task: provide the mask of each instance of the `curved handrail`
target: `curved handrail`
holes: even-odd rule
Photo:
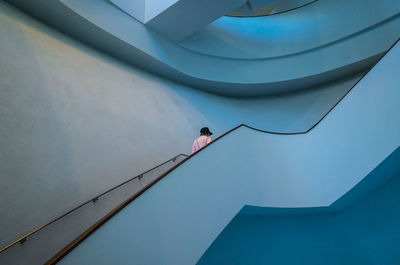
[[[252,16],[248,16],[232,15],[224,15],[227,17],[244,18],[264,17],[276,15],[285,13],[307,6],[316,2],[320,0],[316,0],[309,2],[305,4],[292,8],[282,11],[270,14],[256,15]]]
[[[48,223],[39,227],[23,236],[15,241],[0,249],[0,254],[9,248],[13,246],[18,243],[24,243],[27,239],[29,237],[33,235],[43,229],[56,222],[75,211],[90,203],[91,202],[96,202],[99,198],[124,185],[136,179],[141,179],[144,175],[153,170],[162,166],[171,161],[175,161],[179,156],[183,156],[188,157],[188,155],[184,154],[179,154],[174,157],[148,170],[140,174],[121,183],[107,190],[93,198],[79,205],[58,217],[54,219]]]
[[[400,41],[400,37],[359,80],[331,107],[323,117],[319,120],[311,127],[306,131],[290,133],[280,132],[276,132],[261,130],[250,126],[245,124],[241,124],[228,131],[220,136],[197,152],[190,155],[176,165],[144,187],[141,191],[134,195],[118,206],[108,214],[101,219],[73,241],[45,263],[46,265],[55,264],[59,261],[75,248],[78,245],[89,236],[106,222],[119,212],[129,204],[150,188],[160,180],[166,176],[181,165],[208,147],[224,137],[229,134],[241,127],[246,127],[250,129],[265,133],[271,134],[286,135],[292,135],[305,134],[309,132],[317,126],[348,94],[375,66],[399,41]]]

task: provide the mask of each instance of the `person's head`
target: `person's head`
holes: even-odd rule
[[[200,129],[200,135],[209,136],[210,136],[214,133],[210,132],[210,131],[208,127],[204,127]]]

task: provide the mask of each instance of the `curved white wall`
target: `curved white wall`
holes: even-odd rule
[[[61,0],[65,5],[75,12],[77,16],[86,19],[90,25],[100,29],[102,33],[124,43],[127,54],[138,53],[146,57],[148,62],[130,61],[167,77],[204,90],[224,95],[237,96],[255,96],[271,94],[303,88],[344,76],[350,72],[356,72],[366,68],[397,39],[400,26],[399,7],[395,0],[388,0],[373,4],[365,4],[360,1],[322,1],[291,12],[266,18],[251,19],[239,18],[240,24],[233,18],[224,18],[217,22],[218,25],[222,24],[229,29],[220,26],[213,32],[208,29],[184,43],[177,45],[145,27],[145,26],[106,1],[93,1]],[[283,30],[277,31],[280,27],[274,27],[273,34],[267,30],[269,23],[275,24],[279,22]],[[254,28],[258,30],[242,34],[244,28]],[[113,47],[107,47],[108,52],[113,53]],[[351,16],[359,8],[358,16]],[[93,45],[108,46],[102,44]],[[211,28],[216,26],[212,23]]]
[[[320,0],[297,10],[277,15],[249,18],[222,17],[197,33],[179,43],[179,45],[196,52],[212,56],[241,59],[265,59],[292,55],[316,49],[321,49],[326,45],[341,41],[345,38],[351,38],[358,34],[362,35],[374,27],[379,27],[383,24],[392,25],[391,21],[398,19],[400,8],[397,1],[393,0],[378,1],[368,0],[357,0],[353,1],[339,0],[335,1],[327,0]],[[375,45],[367,41],[363,46]]]
[[[235,99],[221,97],[197,91],[144,72],[113,59],[63,35],[40,23],[0,1],[0,177],[0,200],[3,204],[0,208],[0,224],[3,228],[0,234],[0,248],[18,238],[107,189],[160,163],[179,153],[190,153],[193,139],[198,136],[199,127],[209,126],[217,136],[243,122],[265,130],[290,132],[307,130],[359,79],[359,75],[308,91],[268,98],[250,99]]]
[[[139,264],[195,264],[204,252],[222,230],[244,205],[276,207],[318,207],[329,206],[363,179],[385,160],[388,156],[400,146],[400,125],[397,121],[400,117],[399,91],[398,86],[400,82],[400,44],[397,44],[341,102],[321,123],[307,134],[286,136],[267,134],[241,127],[205,149],[173,171],[120,212],[83,242],[62,260],[59,264],[74,264],[78,262],[88,264],[130,264],[133,260]]]

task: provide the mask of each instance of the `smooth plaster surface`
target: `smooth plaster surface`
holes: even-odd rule
[[[395,24],[394,21],[399,19],[400,7],[397,0],[385,0],[381,1],[367,0],[320,0],[296,10],[281,14],[269,16],[248,18],[222,17],[178,44],[186,48],[199,53],[220,57],[243,59],[264,59],[294,55],[315,49],[319,49],[335,42],[340,42],[354,37],[385,25]],[[376,43],[364,43],[364,50],[370,45],[376,45]],[[390,33],[384,34],[375,33],[383,37],[388,37]],[[391,33],[396,36],[395,32]]]
[[[210,34],[215,40],[220,38],[228,46],[215,49],[217,55],[186,48],[166,38],[145,26],[106,0],[62,0],[58,1],[46,0],[27,1],[21,0],[6,0],[12,4],[58,29],[88,44],[131,64],[183,84],[216,94],[239,97],[262,96],[277,94],[316,86],[355,74],[370,67],[389,46],[397,39],[400,26],[399,10],[396,0],[379,1],[379,8],[374,5],[363,5],[359,0],[350,2],[329,0],[322,1],[325,7],[313,9],[311,14],[301,7],[293,17],[276,15],[282,18],[282,24],[276,26],[279,33],[270,30],[271,21],[262,20],[256,25],[249,20],[234,20],[243,22],[241,27],[235,23],[223,23],[226,28],[220,29]],[[336,27],[335,18],[346,19],[352,16],[340,16],[342,9],[356,10],[359,5],[363,6],[359,16],[346,23],[341,23]],[[229,30],[248,28],[249,38],[230,38]],[[199,39],[196,45],[206,50],[216,46],[205,39]],[[293,29],[284,27],[293,20],[298,21],[298,26]],[[318,15],[324,13],[328,10],[334,10],[334,15]],[[271,51],[270,58],[260,54],[265,51]],[[225,51],[236,56],[227,57],[220,51]],[[258,40],[262,36],[267,36],[267,42]],[[247,58],[249,51],[255,56]],[[255,32],[249,28],[258,28]],[[354,5],[349,9],[348,4]],[[356,23],[351,22],[356,18]]]
[[[318,84],[368,68],[372,62],[367,60],[377,56],[389,48],[398,37],[398,30],[400,26],[399,9],[394,0],[386,0],[381,12],[377,12],[376,16],[367,16],[375,9],[370,5],[364,5],[365,11],[360,13],[361,28],[352,26],[340,25],[337,30],[331,30],[336,18],[345,19],[336,15],[328,16],[319,16],[320,8],[312,9],[311,13],[321,19],[311,20],[301,25],[296,34],[290,31],[280,31],[288,40],[288,45],[284,45],[282,50],[273,47],[280,47],[281,36],[267,31],[266,27],[270,27],[268,21],[262,21],[258,27],[250,20],[238,19],[244,22],[242,28],[258,28],[254,33],[243,38],[230,41],[221,41],[227,45],[216,51],[219,56],[212,54],[194,52],[169,41],[104,1],[61,0],[64,4],[78,15],[97,27],[134,48],[146,54],[156,61],[151,64],[169,68],[172,76],[174,71],[178,71],[181,76],[180,81],[193,80],[189,83],[203,90],[223,95],[234,96],[251,96],[270,95],[276,93],[290,91]],[[235,47],[231,54],[240,54],[248,50],[272,50],[272,56],[255,56],[251,58],[241,58],[230,56],[224,56],[221,50],[228,51],[232,50],[229,46]],[[348,2],[327,0],[322,2],[329,2],[336,6],[335,11],[348,8]],[[311,14],[299,10],[294,17],[287,20],[302,21]],[[198,46],[213,49],[213,44],[206,40],[198,39],[194,41]],[[266,35],[270,37],[267,42],[252,41]],[[226,36],[222,33],[211,34],[210,38],[217,39]],[[236,29],[237,23],[228,23],[227,28]],[[359,2],[351,2],[357,7]],[[287,24],[284,18],[281,25]],[[299,52],[290,52],[293,48]],[[104,13],[109,14],[105,20]],[[309,26],[314,25],[315,29]],[[304,37],[299,39],[299,35]]]
[[[398,43],[313,130],[306,134],[290,135],[267,134],[243,126],[197,154],[153,186],[98,229],[64,258],[59,264],[75,264],[79,262],[87,264],[130,264],[133,260],[140,264],[195,264],[223,229],[245,205],[264,207],[291,208],[312,208],[328,207],[364,180],[390,156],[400,145],[400,125],[397,121],[400,117],[399,91],[400,75],[400,43]],[[384,171],[380,177],[387,177]]]
[[[139,192],[162,174],[183,160],[186,156],[181,155],[174,160],[170,161],[154,169],[149,171],[134,179],[101,196],[95,201],[91,201],[48,226],[29,236],[23,244],[15,244],[0,254],[0,264],[9,265],[43,265],[52,257],[77,237],[122,203]]]
[[[236,99],[221,97],[197,91],[131,67],[80,43],[36,21],[2,1],[0,7],[0,197],[1,204],[0,211],[1,220],[0,247],[5,245],[98,194],[162,162],[179,153],[189,153],[193,139],[198,136],[199,127],[209,126],[215,137],[243,122],[265,130],[290,132],[306,130],[320,118],[358,79],[360,75],[306,91],[267,98],[249,99]]]
[[[232,11],[245,3],[247,0],[205,0],[201,1],[193,0],[179,0],[168,8],[147,22],[146,25],[174,42],[178,42],[184,39],[203,28],[220,17]]]
[[[400,254],[398,250],[400,243],[400,201],[398,197],[400,190],[400,151],[398,148],[388,159],[391,163],[383,162],[387,172],[378,176],[386,180],[373,190],[359,200],[342,210],[328,213],[299,213],[248,215],[239,215],[234,218],[208,249],[197,264],[215,265],[226,264],[247,264],[258,265],[272,264],[276,265],[293,264],[305,264],[309,265],[332,264],[340,265],[351,264],[369,264],[400,264]],[[397,172],[397,176],[390,176],[390,180],[385,179],[387,174]]]

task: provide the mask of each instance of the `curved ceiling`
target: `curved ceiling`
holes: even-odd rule
[[[230,13],[226,16],[241,17],[247,17],[266,16],[286,12],[291,11],[295,9],[303,7],[314,2],[319,0],[248,0],[246,3]]]
[[[194,6],[189,4],[194,0],[181,0],[170,8],[146,23],[142,23],[107,0],[39,0],[35,1],[7,0],[12,4],[45,22],[78,39],[127,62],[180,83],[216,94],[241,97],[262,96],[308,88],[359,72],[371,66],[382,53],[399,37],[400,27],[400,6],[396,0],[386,0],[377,2],[372,0],[329,0],[319,1],[292,11],[267,17],[237,18],[222,16],[226,1],[220,0],[221,6],[219,10],[221,17],[216,20],[215,13],[208,15],[196,14]],[[174,40],[177,35],[169,32],[182,28],[185,32],[197,31],[181,41]],[[176,16],[176,12],[183,9],[188,10],[189,16]],[[233,9],[242,2],[238,1],[228,9]],[[214,22],[204,25],[208,21],[214,18]],[[170,25],[163,28],[158,25]]]

